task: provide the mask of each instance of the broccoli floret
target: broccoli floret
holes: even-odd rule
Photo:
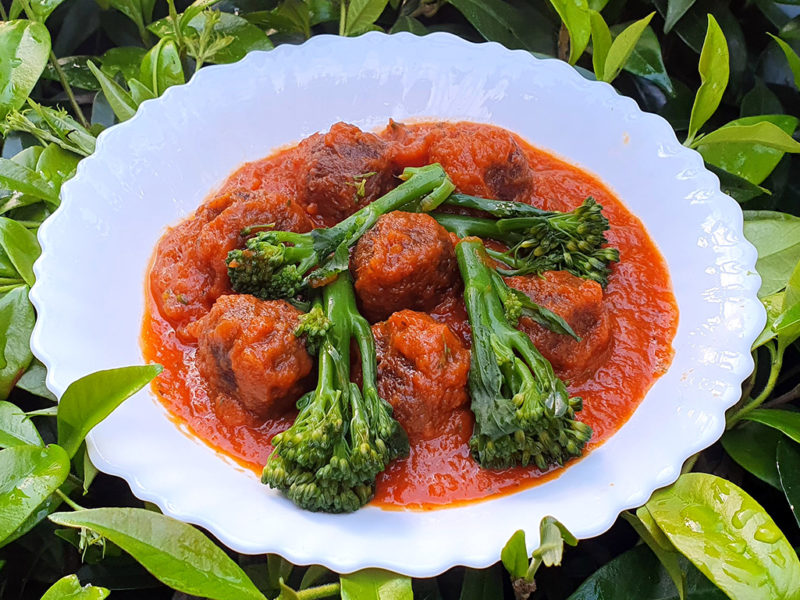
[[[262,299],[290,299],[311,287],[319,287],[329,282],[339,273],[347,269],[347,251],[384,214],[408,205],[423,210],[431,210],[437,207],[455,188],[440,165],[433,164],[423,167],[405,169],[400,177],[405,182],[383,196],[332,227],[313,230],[307,233],[294,233],[282,231],[261,231],[247,241],[245,248],[231,251],[226,260],[230,282],[235,292],[252,294]],[[242,235],[249,235],[249,230],[245,230]]]
[[[444,227],[462,237],[471,235],[498,240],[510,245],[506,252],[487,249],[488,255],[506,264],[508,268],[497,268],[504,275],[538,274],[552,270],[566,270],[577,276],[597,281],[604,287],[608,284],[609,264],[619,260],[618,249],[607,247],[605,233],[609,227],[608,219],[602,214],[602,206],[589,196],[577,209],[568,212],[546,211],[521,203],[491,200],[453,193],[445,202],[450,205],[481,210],[500,218],[496,220],[465,216],[437,214],[433,215]]]
[[[591,428],[575,419],[575,413],[581,410],[581,398],[569,398],[565,384],[554,373],[551,365],[539,352],[526,334],[515,328],[506,317],[524,309],[524,303],[518,295],[504,293],[502,278],[489,266],[487,253],[481,241],[475,238],[466,238],[456,245],[456,254],[464,285],[464,296],[472,333],[472,353],[469,377],[471,405],[475,418],[474,431],[469,443],[473,455],[483,467],[496,469],[533,463],[542,470],[578,455],[592,434]],[[562,318],[552,315],[564,327],[568,328]]]
[[[369,324],[357,311],[351,276],[346,271],[322,289],[322,299],[317,298],[309,315],[300,325],[301,334],[318,338],[319,350],[318,384],[316,388],[298,401],[299,414],[290,428],[272,439],[273,450],[263,471],[262,481],[272,487],[281,490],[297,505],[308,510],[330,512],[351,512],[362,506],[373,497],[376,477],[393,459],[408,454],[408,440],[404,430],[393,417],[391,406],[379,396],[377,388],[377,369],[374,340]],[[355,341],[361,357],[362,382],[361,387],[350,381],[350,341]]]

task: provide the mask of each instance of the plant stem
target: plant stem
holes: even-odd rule
[[[340,5],[340,12],[339,35],[344,37],[346,29],[346,13],[345,0],[341,0]]]
[[[768,402],[764,403],[763,408],[773,408],[790,402],[800,397],[800,383],[793,388],[789,391],[779,396]]]
[[[726,429],[730,429],[750,412],[763,404],[766,399],[770,396],[776,384],[782,366],[785,347],[779,345],[769,344],[767,347],[771,356],[771,365],[768,380],[761,392],[757,397],[750,400],[741,408],[730,416],[727,421]]]
[[[301,600],[315,600],[329,597],[340,594],[340,583],[336,582],[303,590],[296,591],[296,597]]]
[[[76,100],[71,87],[67,80],[64,72],[59,63],[57,58],[52,49],[50,50],[50,61],[58,76],[61,84],[66,93],[78,120],[82,126],[88,129],[90,125],[86,119],[79,105]]]
[[[0,1],[0,17],[3,21],[7,21],[8,20],[8,16],[4,7],[2,3]]]
[[[78,511],[87,510],[72,500],[63,492],[59,489],[56,489],[56,493],[62,500],[74,510]]]

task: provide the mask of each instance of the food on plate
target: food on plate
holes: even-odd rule
[[[148,305],[142,338],[146,357],[166,365],[154,388],[174,416],[207,442],[254,470],[263,470],[263,480],[305,508],[337,512],[354,510],[371,499],[382,506],[430,507],[480,499],[521,489],[558,473],[558,467],[603,442],[625,422],[654,381],[670,364],[677,312],[665,264],[639,221],[594,177],[531,146],[507,130],[473,123],[422,123],[410,125],[391,122],[385,130],[371,134],[342,123],[266,158],[241,167],[188,219],[166,232],[157,247],[148,279]]]

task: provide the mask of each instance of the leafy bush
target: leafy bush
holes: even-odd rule
[[[115,597],[179,598],[181,593],[222,599],[251,598],[451,599],[537,598],[555,600],[687,598],[800,599],[800,562],[792,545],[800,544],[800,375],[797,340],[800,336],[800,168],[797,129],[800,118],[800,22],[796,1],[619,0],[197,0],[191,4],[150,0],[15,0],[0,7],[0,120],[4,139],[0,166],[0,449],[0,598],[103,598],[112,590]],[[132,116],[141,102],[183,82],[205,64],[234,62],[249,52],[302,41],[321,32],[352,36],[376,29],[414,32],[449,31],[474,41],[487,40],[568,61],[584,76],[610,82],[644,109],[666,118],[687,147],[696,149],[745,211],[745,234],[758,247],[761,294],[770,322],[753,347],[757,368],[743,386],[741,401],[727,413],[727,430],[720,443],[689,459],[678,482],[655,493],[645,506],[624,514],[609,532],[562,554],[564,542],[576,541],[552,518],[542,521],[542,546],[529,558],[521,531],[511,538],[496,566],[482,571],[456,568],[435,579],[414,580],[374,570],[341,577],[320,567],[296,568],[276,556],[243,557],[223,550],[199,530],[170,519],[136,500],[119,480],[96,473],[82,442],[89,429],[159,372],[157,367],[133,367],[95,373],[71,385],[56,408],[44,383],[45,369],[31,355],[28,342],[36,315],[27,297],[39,248],[34,232],[59,204],[60,185],[73,175],[78,161],[93,152],[98,132]]]

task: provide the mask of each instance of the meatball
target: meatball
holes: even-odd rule
[[[603,289],[597,282],[580,278],[565,271],[549,271],[540,276],[518,276],[504,279],[508,285],[524,293],[537,303],[561,316],[582,339],[579,343],[571,337],[551,332],[527,317],[520,318],[520,329],[526,332],[540,351],[556,369],[574,378],[581,378],[594,369],[605,357],[610,346],[611,332],[608,316],[603,309]]]
[[[352,259],[356,292],[364,315],[371,321],[385,319],[393,312],[404,309],[431,310],[444,298],[445,293],[457,283],[459,279],[453,240],[450,234],[428,214],[396,212],[383,215],[373,228],[360,239],[355,248]]]
[[[196,363],[199,371],[206,381],[211,398],[217,402],[234,399],[251,412],[263,418],[275,417],[285,413],[305,390],[306,379],[314,365],[302,341],[294,335],[301,312],[284,301],[264,301],[248,295],[225,295],[217,299],[209,313],[189,326],[192,333],[198,340]]]
[[[426,314],[408,310],[403,310],[392,315],[386,321],[373,325],[372,330],[375,337],[378,366],[378,386],[380,395],[390,403],[394,410],[394,415],[412,439],[429,439],[439,434],[453,411],[468,404],[467,382],[470,363],[470,354],[447,325],[437,322]]]
[[[376,199],[392,188],[394,181],[392,167],[387,154],[387,143],[374,135],[363,131],[352,125],[337,122],[327,134],[317,134],[303,141],[298,148],[304,160],[304,169],[298,182],[298,200],[318,225],[330,226],[345,218]]]

